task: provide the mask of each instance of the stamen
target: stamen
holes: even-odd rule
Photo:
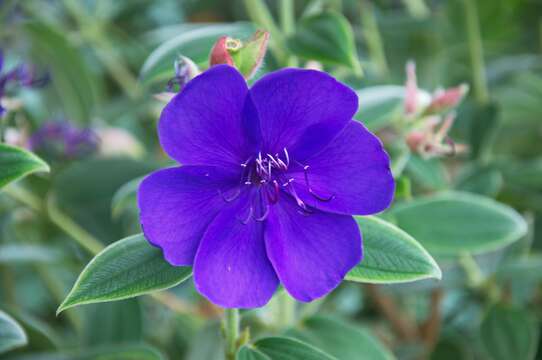
[[[245,220],[243,220],[239,218],[237,218],[241,223],[245,225],[249,222],[253,215],[254,210],[252,206],[251,207],[250,205],[248,214]]]
[[[327,197],[324,197],[316,193],[311,187],[309,182],[308,173],[309,165],[306,165],[303,167],[304,171],[304,175],[307,188],[310,194],[319,201],[326,202],[330,201],[335,198],[335,195],[331,195]]]
[[[269,214],[270,208],[269,204],[268,206],[267,204],[264,212],[263,215],[257,218],[255,218],[255,221],[261,222],[265,220],[268,216]]]
[[[233,201],[238,198],[241,192],[240,189],[235,189],[237,190],[234,195],[230,198],[227,198],[223,192],[219,189],[218,191],[219,195],[223,198],[224,201],[228,203]]]
[[[290,163],[290,160],[288,152],[286,148],[284,148],[284,150],[286,161],[286,166],[288,167]]]

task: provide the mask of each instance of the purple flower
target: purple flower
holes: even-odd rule
[[[37,131],[35,131],[28,140],[28,147],[33,151],[48,158],[56,160],[71,160],[87,156],[91,154],[97,150],[98,138],[96,134],[90,129],[80,129],[68,122],[64,121],[53,121],[44,123]]]
[[[9,85],[15,85],[27,87],[39,87],[45,85],[49,79],[48,75],[38,76],[35,66],[23,63],[17,66],[13,69],[4,73],[3,71],[4,63],[4,57],[3,52],[0,48],[0,99],[4,96]],[[0,116],[2,116],[6,110],[0,103]]]
[[[158,127],[161,144],[168,155],[184,166],[156,171],[143,180],[138,195],[143,231],[150,243],[161,248],[167,261],[174,265],[193,265],[196,289],[214,303],[226,307],[252,308],[265,305],[281,283],[292,296],[301,301],[310,301],[324,295],[336,287],[350,269],[360,262],[362,255],[361,235],[352,214],[365,215],[376,213],[388,207],[393,197],[394,183],[389,166],[389,159],[380,141],[361,124],[351,120],[358,107],[356,93],[325,73],[313,70],[285,69],[264,76],[249,90],[241,74],[229,65],[217,65],[192,80],[163,110]]]

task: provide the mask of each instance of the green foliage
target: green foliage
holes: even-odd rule
[[[153,170],[156,166],[149,163],[126,158],[118,158],[98,158],[77,162],[61,171],[54,180],[51,189],[53,199],[59,210],[73,218],[79,225],[105,243],[109,243],[125,236],[119,223],[114,221],[111,216],[111,199],[119,188],[130,180],[145,175]]]
[[[463,253],[481,253],[496,250],[510,244],[525,235],[527,228],[525,221],[520,215],[511,208],[485,197],[462,192],[448,192],[418,199],[396,206],[388,213],[399,227],[410,234],[432,253],[440,255],[459,255]]]
[[[324,351],[335,357],[339,360],[346,360],[355,359],[361,354],[368,359],[381,360],[390,360],[395,358],[392,353],[388,350],[366,329],[354,326],[336,318],[319,316],[316,316],[305,320],[300,323],[300,329],[289,332],[288,334],[295,337]]]
[[[32,153],[22,149],[2,144],[0,144],[0,189],[8,184],[32,173],[43,171],[47,172],[50,170],[48,165],[38,157]]]
[[[135,235],[114,243],[107,247],[92,260],[81,273],[72,289],[57,311],[59,313],[71,307],[78,305],[125,299],[173,287],[190,277],[192,271],[190,267],[174,267],[165,261],[160,250],[151,246],[142,235]]]
[[[27,338],[26,334],[20,325],[12,318],[4,312],[0,310],[0,354],[25,345],[27,344]]]
[[[302,19],[297,28],[296,32],[288,41],[290,50],[295,54],[303,58],[316,60],[326,64],[349,66],[355,72],[361,74],[361,69],[357,55],[352,28],[344,16],[332,11],[316,14]]]
[[[73,121],[81,123],[89,123],[97,101],[96,86],[89,72],[81,53],[72,45],[62,32],[46,24],[38,22],[30,22],[25,24],[24,29],[28,34],[36,57],[47,66],[53,79],[52,83],[67,115]]]
[[[3,56],[2,76],[23,63],[26,71],[50,75],[50,82],[41,88],[13,82],[0,89],[3,112],[0,122],[0,307],[0,358],[10,360],[159,360],[163,359],[232,360],[225,355],[223,312],[198,294],[191,282],[174,287],[191,276],[191,268],[169,266],[160,250],[148,244],[141,233],[136,193],[142,177],[172,164],[159,145],[155,125],[164,106],[166,83],[175,76],[174,61],[186,55],[204,71],[209,65],[209,52],[219,37],[227,36],[245,41],[257,30],[270,31],[269,50],[256,77],[284,67],[319,67],[350,87],[358,94],[359,108],[355,118],[378,136],[389,153],[397,188],[392,206],[377,217],[355,217],[363,237],[364,258],[333,293],[309,303],[294,303],[282,290],[262,309],[240,310],[237,360],[301,359],[534,359],[540,346],[542,263],[542,142],[540,136],[542,73],[539,33],[542,5],[539,1],[506,0],[484,1],[336,1],[255,0],[233,1],[0,1],[0,34]],[[405,113],[405,63],[410,60],[416,62],[419,105],[426,106],[440,89],[466,84],[472,89],[461,104],[441,115],[457,115],[450,132],[441,134],[442,145],[456,144],[457,154],[423,152],[407,141],[414,130],[429,136],[430,118]],[[30,137],[46,120],[75,121],[96,132],[100,140],[96,154],[49,166],[27,150]],[[103,149],[128,147],[121,138],[107,139],[102,132],[113,127],[125,128],[143,146],[137,159],[112,155]],[[247,73],[251,66],[236,53],[237,66]]]
[[[283,360],[297,359],[316,360],[331,360],[335,358],[318,349],[301,341],[286,337],[269,337],[258,340],[251,346],[243,346],[239,351],[236,357],[236,360],[258,360],[262,359]]]
[[[491,355],[492,359],[499,360],[512,359],[524,360],[533,359],[538,341],[538,331],[533,321],[533,315],[523,309],[516,309],[505,306],[497,305],[491,308],[484,319],[481,325],[481,335],[483,343],[487,352]]]
[[[234,38],[247,38],[253,33],[255,29],[253,25],[249,23],[238,22],[240,23],[226,24],[184,25],[179,31],[179,35],[170,39],[162,44],[150,54],[144,63],[141,70],[140,77],[143,84],[151,84],[154,82],[167,80],[173,77],[173,63],[180,54],[191,59],[198,64],[206,64],[208,59],[209,53],[212,46],[220,36],[227,35]]]
[[[364,259],[346,275],[346,280],[369,283],[397,283],[429,278],[435,278],[440,279],[442,275],[438,266],[429,253],[411,236],[392,224],[374,217],[358,217],[356,219],[362,232]]]

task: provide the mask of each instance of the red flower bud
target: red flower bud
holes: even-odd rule
[[[244,42],[240,40],[224,36],[218,39],[211,51],[209,60],[210,66],[221,64],[227,64],[236,67],[243,75],[247,79],[252,77],[262,63],[266,52],[269,36],[269,32],[258,30],[250,39]]]

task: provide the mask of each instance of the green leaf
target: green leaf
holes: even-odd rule
[[[418,199],[397,206],[388,212],[398,226],[410,234],[432,253],[442,255],[458,255],[466,252],[474,254],[497,250],[518,240],[526,234],[527,228],[526,222],[514,209],[486,197],[462,192],[446,192],[432,196]]]
[[[446,171],[442,163],[439,159],[424,159],[417,155],[412,154],[407,162],[406,169],[407,174],[412,177],[415,182],[424,188],[434,190],[441,190],[447,188],[448,182]]]
[[[65,112],[69,119],[82,123],[86,123],[90,122],[92,112],[95,107],[96,99],[96,91],[94,82],[88,71],[80,50],[71,45],[65,35],[53,28],[45,24],[36,22],[29,22],[24,25],[25,30],[30,36],[35,57],[39,59],[46,65],[51,74],[52,79],[51,84],[56,91],[59,99],[63,104]]]
[[[388,125],[398,118],[402,114],[405,95],[405,87],[397,85],[379,85],[364,88],[356,91],[359,101],[359,107],[355,118],[360,121],[372,131],[377,131]],[[426,102],[430,101],[431,95],[426,91],[419,89],[419,96]]]
[[[393,354],[388,350],[367,330],[347,323],[332,317],[317,316],[304,320],[300,325],[300,329],[294,331],[295,337],[305,342],[315,346],[340,360],[344,360],[357,359],[361,353],[365,358],[373,360],[387,360],[394,359]]]
[[[470,150],[471,159],[486,159],[495,140],[500,123],[499,118],[499,109],[496,103],[491,103],[483,106],[475,105],[472,111],[470,121],[470,128],[469,139],[471,149]]]
[[[148,174],[156,168],[156,164],[145,162],[123,157],[114,158],[95,158],[77,162],[67,167],[54,178],[51,192],[55,203],[63,214],[68,214],[81,227],[105,243],[110,243],[126,235],[121,222],[111,218],[111,201],[118,189],[132,179]]]
[[[34,154],[26,150],[10,146],[4,144],[0,144],[0,189],[1,189],[8,184],[25,176],[35,172],[42,171],[49,172],[50,170],[48,165],[42,160]]]
[[[482,322],[480,331],[482,341],[486,350],[494,360],[507,360],[511,359],[524,360],[528,360],[534,358],[538,341],[538,331],[533,321],[534,315],[523,309],[518,309],[500,305],[496,305],[491,308]]]
[[[398,283],[430,278],[440,279],[442,275],[439,267],[429,253],[412,237],[404,231],[385,221],[375,217],[356,217],[357,221],[363,236],[363,260],[346,275],[345,280],[369,283]]]
[[[503,178],[501,173],[496,169],[488,167],[484,167],[476,164],[469,165],[471,166],[466,166],[458,176],[455,187],[458,190],[470,192],[491,197],[496,196],[502,187],[503,183]]]
[[[256,30],[252,24],[244,22],[235,23],[194,25],[186,25],[185,30],[179,32],[179,35],[169,40],[162,44],[150,54],[144,63],[140,74],[140,78],[143,83],[147,85],[157,81],[164,81],[174,77],[174,62],[179,55],[186,56],[198,64],[206,63],[211,49],[214,44],[220,36],[226,35],[235,38],[247,38]]]
[[[33,354],[27,354],[16,358],[22,360],[165,360],[166,358],[158,349],[144,344],[117,344],[113,346],[109,346],[95,347],[70,351],[41,353]]]
[[[361,74],[361,68],[358,59],[353,31],[349,22],[343,15],[333,11],[328,11],[319,14],[306,17],[301,20],[296,29],[296,33],[288,40],[288,45],[292,52],[297,55],[306,59],[316,60],[326,64],[335,65],[344,65],[349,67],[357,74]]]
[[[246,345],[245,345],[241,347],[236,355],[236,360],[271,360],[273,359],[269,357],[263,353],[253,348]]]
[[[259,340],[254,343],[254,348],[262,354],[273,360],[291,360],[295,359],[312,360],[333,360],[335,358],[320,350],[310,345],[295,339],[286,337],[268,337]],[[259,359],[256,357],[252,357],[252,359]]]
[[[112,201],[112,214],[114,218],[118,218],[121,214],[128,210],[132,210],[137,207],[137,190],[143,178],[139,177],[132,180],[121,186],[118,190],[114,195]]]
[[[192,272],[191,267],[174,267],[164,260],[161,250],[150,245],[143,235],[139,234],[121,240],[110,245],[92,259],[82,271],[72,289],[57,311],[59,313],[71,307],[78,305],[118,300],[130,298],[169,288],[177,285],[190,277]]]
[[[0,354],[25,345],[27,344],[27,338],[26,334],[22,328],[14,319],[4,312],[0,310]]]

